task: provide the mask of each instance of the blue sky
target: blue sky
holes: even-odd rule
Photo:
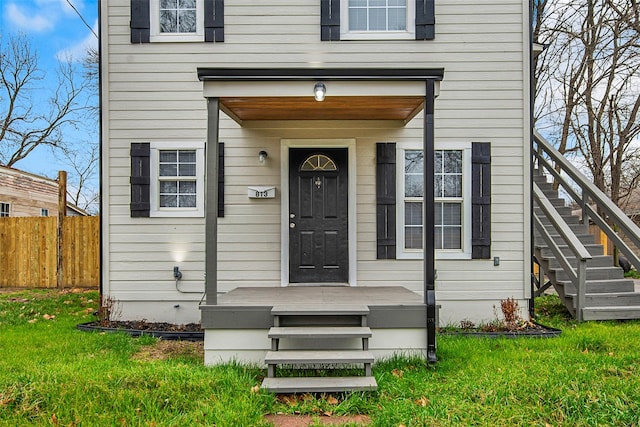
[[[76,61],[79,69],[85,52],[88,46],[97,47],[98,42],[96,38],[69,4],[70,2],[97,34],[98,0],[0,0],[0,35],[4,37],[20,33],[25,34],[38,51],[40,68],[46,71],[47,76],[38,90],[42,92],[42,99],[46,99],[55,86],[56,80],[55,70],[58,66],[57,58],[69,57]],[[61,160],[55,158],[47,148],[32,152],[26,159],[15,164],[14,167],[34,173],[54,177],[59,169],[68,169]],[[68,134],[68,141],[78,141],[89,138],[97,142],[97,128],[91,130],[94,134],[89,136],[89,131],[85,130],[80,134]]]

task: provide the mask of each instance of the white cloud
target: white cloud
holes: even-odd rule
[[[98,41],[92,32],[88,32],[84,39],[73,45],[56,53],[56,57],[60,60],[67,61],[65,60],[80,61],[86,56],[87,49],[91,48],[98,49]],[[96,19],[93,26],[93,30],[97,33],[98,29],[98,23]]]
[[[53,28],[54,24],[53,20],[46,17],[46,16],[39,14],[29,15],[15,3],[10,3],[6,9],[8,19],[17,27],[23,31],[28,32],[42,32]]]

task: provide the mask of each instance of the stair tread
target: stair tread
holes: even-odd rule
[[[271,314],[280,316],[293,315],[365,315],[369,314],[369,309],[367,305],[359,304],[333,304],[322,303],[318,304],[306,304],[284,305],[277,305],[272,307]]]
[[[265,357],[265,363],[270,364],[293,364],[316,363],[334,363],[338,364],[357,363],[373,363],[374,357],[369,351],[355,350],[287,350],[283,351],[268,351]]]
[[[596,311],[619,311],[636,310],[640,311],[640,305],[634,305],[630,306],[626,305],[628,306],[594,306],[584,307],[583,310]]]
[[[322,326],[307,326],[303,327],[272,327],[269,331],[268,338],[368,338],[372,336],[371,328],[367,327],[358,327]]]
[[[353,391],[375,391],[377,388],[377,383],[374,377],[362,376],[364,377],[290,377],[264,378],[261,388],[271,392],[278,393],[312,392],[316,392],[320,393],[325,392]]]

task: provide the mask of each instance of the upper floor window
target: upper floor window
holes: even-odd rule
[[[409,0],[342,0],[341,10],[342,16],[341,39],[415,39],[415,1]]]
[[[10,215],[10,204],[8,203],[0,202],[0,217],[9,217]]]
[[[44,217],[48,217],[49,215],[49,210],[45,208],[41,208],[41,216]]]
[[[150,37],[151,41],[204,41],[204,0],[151,0],[150,5],[150,22],[151,20]]]

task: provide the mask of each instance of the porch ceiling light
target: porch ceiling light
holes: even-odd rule
[[[320,82],[316,82],[314,86],[314,96],[316,101],[324,101],[326,92],[326,87],[324,83]]]

